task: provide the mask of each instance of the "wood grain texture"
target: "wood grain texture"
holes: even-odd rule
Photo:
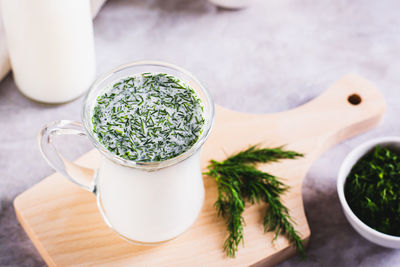
[[[244,216],[246,221],[245,234],[245,246],[240,248],[235,259],[226,258],[222,250],[222,246],[226,236],[224,221],[217,217],[213,205],[217,195],[215,183],[210,177],[204,177],[206,196],[202,212],[194,225],[187,231],[176,239],[159,246],[141,246],[133,245],[121,239],[110,230],[103,221],[97,209],[95,196],[77,187],[59,174],[55,173],[15,198],[14,205],[19,221],[47,263],[51,266],[228,266],[242,266],[255,264],[265,266],[273,265],[293,255],[295,251],[284,237],[280,237],[274,242],[272,233],[263,234],[262,220],[265,210],[265,205],[247,207]],[[327,149],[344,140],[369,129],[377,125],[385,111],[385,102],[376,88],[363,78],[349,74],[337,82],[333,86],[320,96],[304,105],[289,111],[272,114],[247,114],[231,111],[217,106],[214,128],[204,147],[202,154],[202,167],[206,166],[211,158],[218,160],[224,159],[228,155],[239,151],[251,144],[259,144],[270,147],[286,145],[286,148],[304,153],[306,157],[296,160],[287,160],[259,167],[282,178],[292,188],[283,197],[284,203],[288,206],[291,215],[297,223],[296,227],[306,244],[310,236],[310,232],[304,212],[301,190],[303,180],[312,163]],[[99,162],[99,156],[96,151],[91,151],[80,158],[77,162],[83,166],[96,167]],[[360,95],[362,102],[357,105],[349,104],[348,97],[353,94]]]

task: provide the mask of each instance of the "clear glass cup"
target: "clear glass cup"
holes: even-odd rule
[[[157,244],[170,240],[182,233],[193,224],[201,210],[204,198],[204,188],[200,165],[200,154],[202,146],[209,135],[213,124],[214,116],[214,104],[211,96],[207,89],[188,71],[168,63],[146,61],[123,65],[102,76],[93,83],[83,102],[82,111],[82,123],[64,120],[52,122],[43,128],[40,134],[39,146],[43,156],[52,167],[74,183],[87,190],[96,194],[98,207],[107,225],[123,238],[134,243],[147,244]],[[175,76],[193,88],[197,93],[203,102],[205,123],[203,127],[203,132],[197,141],[190,149],[174,158],[157,162],[138,162],[126,160],[109,152],[98,141],[94,133],[91,118],[96,99],[109,84],[124,77],[147,72],[156,73],[165,73]],[[60,154],[52,143],[52,139],[57,135],[73,135],[86,136],[101,154],[101,165],[96,171],[76,165],[66,159]]]

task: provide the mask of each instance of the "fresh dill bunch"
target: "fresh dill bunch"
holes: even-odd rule
[[[226,219],[226,223],[229,234],[223,246],[224,250],[229,257],[235,257],[238,247],[240,243],[244,244],[243,230],[245,223],[243,216],[246,201],[252,204],[257,203],[264,202],[269,204],[263,222],[265,231],[275,231],[275,239],[281,234],[285,234],[295,246],[301,255],[305,255],[303,244],[298,232],[294,228],[294,222],[289,213],[287,207],[283,205],[280,196],[289,188],[276,177],[257,169],[255,165],[259,163],[275,162],[281,159],[293,159],[304,156],[302,154],[292,151],[284,151],[282,147],[274,148],[260,148],[257,146],[252,146],[247,149],[227,158],[220,162],[211,159],[208,170],[205,174],[216,179],[218,191],[218,198],[214,205],[217,209],[218,215]]]

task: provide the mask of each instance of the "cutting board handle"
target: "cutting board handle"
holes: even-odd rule
[[[384,99],[380,92],[367,80],[357,75],[346,75],[334,84],[326,91],[318,97],[307,103],[295,109],[277,114],[283,118],[293,118],[290,122],[293,125],[287,125],[283,127],[281,133],[286,134],[294,139],[291,143],[297,143],[302,142],[314,146],[313,153],[317,156],[334,145],[342,141],[375,127],[379,123],[386,108]],[[316,145],[320,149],[314,149]]]

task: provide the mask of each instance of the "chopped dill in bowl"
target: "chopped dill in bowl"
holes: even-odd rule
[[[354,214],[363,222],[370,227],[382,233],[395,236],[400,236],[400,154],[390,148],[382,147],[378,145],[371,151],[365,155],[354,165],[346,179],[344,190],[346,200]]]
[[[102,145],[112,153],[127,160],[142,162],[161,161],[175,157],[183,153],[195,144],[202,132],[205,121],[203,115],[203,105],[197,93],[189,86],[185,84],[175,77],[165,74],[144,73],[137,75],[130,76],[119,80],[104,90],[102,95],[98,96],[92,115],[93,131]]]

